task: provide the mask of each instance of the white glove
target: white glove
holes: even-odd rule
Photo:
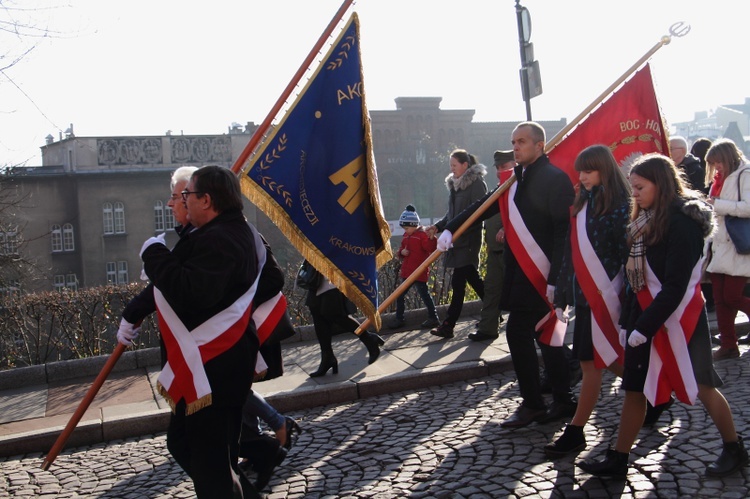
[[[549,285],[547,285],[546,292],[546,297],[549,303],[554,303],[555,286]]]
[[[453,247],[452,240],[452,234],[449,230],[444,230],[439,237],[437,241],[437,249],[444,252]]]
[[[619,341],[622,347],[624,348],[627,342],[627,332],[626,330],[621,328],[619,331]]]
[[[133,342],[138,336],[141,330],[141,327],[134,327],[134,325],[130,323],[123,318],[121,321],[117,334],[117,338],[118,342],[126,346],[131,346]]]
[[[166,246],[165,239],[165,233],[162,233],[157,236],[147,239],[143,244],[139,254],[141,258],[145,250],[150,246],[154,244],[161,244]]]
[[[630,335],[628,339],[628,344],[632,347],[636,347],[646,342],[647,338],[642,334],[636,330],[633,330]]]
[[[565,310],[561,308],[555,308],[555,312],[558,320],[562,322],[568,322],[569,318],[567,311],[567,306]]]

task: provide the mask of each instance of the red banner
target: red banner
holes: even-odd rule
[[[568,173],[574,185],[578,184],[578,173],[574,168],[574,160],[580,152],[587,147],[596,144],[602,144],[608,146],[626,175],[635,160],[641,155],[653,152],[669,155],[668,139],[656,96],[649,64],[637,72],[565,137],[558,145],[548,152],[551,162]]]

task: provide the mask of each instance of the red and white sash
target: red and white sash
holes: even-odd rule
[[[596,368],[602,369],[617,361],[622,364],[624,350],[619,340],[619,329],[618,322],[621,310],[619,295],[623,288],[624,280],[622,268],[611,282],[592,245],[586,229],[588,201],[578,215],[572,218],[570,236],[573,262],[576,278],[591,309],[591,316],[592,338],[594,350],[594,364]]]
[[[229,306],[192,330],[188,330],[156,286],[154,291],[159,327],[167,353],[167,362],[158,378],[157,387],[174,411],[177,402],[184,398],[186,403],[186,414],[189,415],[212,404],[212,390],[204,368],[205,363],[231,348],[245,333],[251,317],[252,303],[266,257],[265,247],[257,232],[253,229],[256,253],[258,260],[258,272],[255,280],[248,290]]]
[[[261,345],[267,340],[278,324],[287,308],[287,300],[284,293],[280,292],[270,299],[264,302],[254,309],[252,315],[252,319],[255,324],[258,338]]]
[[[687,290],[676,310],[655,334],[650,347],[650,360],[644,389],[644,393],[653,406],[667,402],[673,390],[679,400],[688,404],[693,404],[698,394],[698,389],[688,349],[688,345],[693,334],[704,305],[700,285],[701,271],[703,259],[702,257],[693,268]],[[647,262],[645,271],[647,284],[636,294],[642,310],[646,309],[661,290],[661,285]]]
[[[535,330],[540,332],[539,339],[542,343],[552,346],[562,346],[567,326],[564,322],[558,321],[552,305],[546,299],[547,278],[550,270],[551,264],[543,251],[536,242],[526,226],[516,205],[514,199],[518,184],[516,181],[499,198],[501,216],[505,234],[505,238],[512,252],[523,272],[539,294],[549,306],[549,312],[537,323]]]

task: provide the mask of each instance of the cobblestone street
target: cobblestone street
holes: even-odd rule
[[[331,405],[294,413],[304,431],[270,483],[268,498],[297,497],[472,497],[747,497],[750,491],[746,482],[747,470],[725,479],[705,479],[704,468],[718,456],[722,442],[702,406],[674,405],[653,429],[644,429],[630,460],[632,466],[626,481],[606,482],[583,473],[575,467],[573,457],[553,462],[545,459],[542,449],[564,425],[560,424],[533,425],[513,431],[499,425],[516,408],[518,392],[511,372],[494,376],[406,393],[395,393],[340,405]],[[0,497],[108,497],[157,498],[194,496],[191,482],[169,456],[164,434],[120,441],[65,451],[47,472],[40,469],[42,455],[25,455],[22,459],[4,458],[0,469]],[[586,430],[588,447],[577,459],[601,455],[614,438],[622,400],[613,377],[605,376],[602,403]],[[725,381],[724,392],[732,407],[739,433],[748,435],[750,388],[742,378],[748,367],[748,354],[739,359],[720,362],[716,368]]]

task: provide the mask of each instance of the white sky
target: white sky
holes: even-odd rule
[[[35,4],[54,8],[29,12],[35,22],[63,34],[36,41],[38,46],[22,61],[0,73],[0,164],[41,165],[40,148],[49,133],[56,138],[73,122],[76,136],[143,135],[225,133],[232,122],[262,121],[344,0],[129,0],[123,3],[104,0],[15,0],[26,8]],[[750,18],[750,2],[743,0],[522,0],[531,13],[535,58],[540,62],[543,94],[530,101],[534,120],[574,118],[680,20],[691,25],[692,31],[659,50],[651,61],[659,100],[668,123],[691,120],[696,111],[709,110],[723,104],[740,104],[749,96],[745,34]],[[520,62],[514,0],[357,0],[353,6],[360,16],[362,53],[368,106],[373,110],[394,110],[396,96],[441,96],[443,109],[476,109],[475,121],[519,121],[527,118],[518,77]],[[30,41],[0,33],[0,68]]]

